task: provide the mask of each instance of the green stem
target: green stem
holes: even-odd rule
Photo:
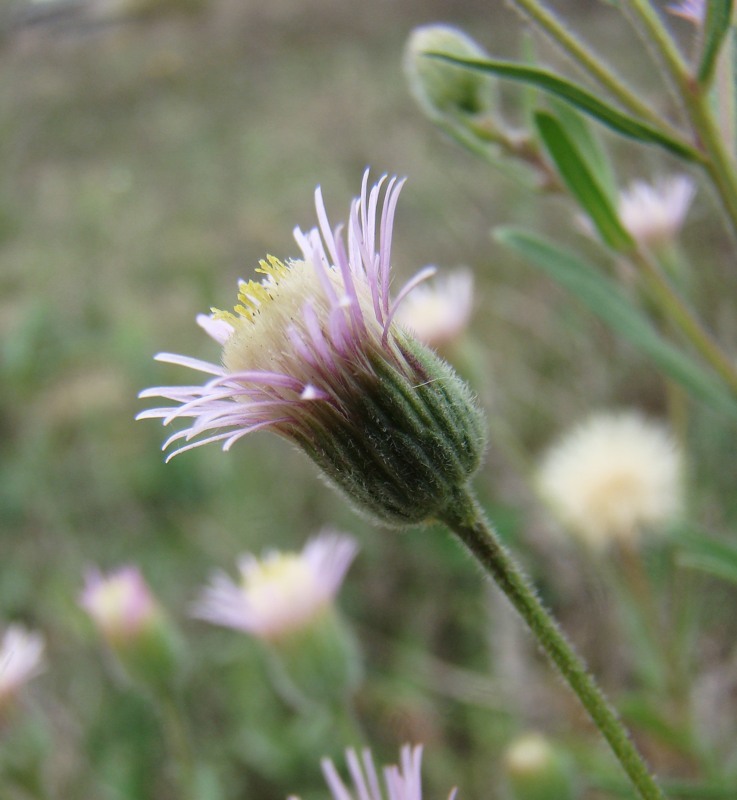
[[[195,759],[187,724],[178,698],[167,692],[167,696],[157,696],[157,703],[159,712],[166,737],[176,784],[179,788],[181,798],[195,798],[197,793]]]
[[[583,69],[587,76],[596,81],[621,103],[625,108],[664,131],[680,139],[680,134],[664,123],[663,119],[652,106],[641,99],[609,68],[602,63],[600,57],[588,49],[572,32],[567,29],[553,13],[537,0],[513,0],[514,5],[524,12],[541,29],[573,60]]]
[[[737,236],[737,170],[720,134],[719,129],[709,106],[707,93],[694,77],[672,38],[664,26],[649,0],[630,0],[630,5],[659,54],[669,77],[677,89],[693,130],[706,157],[702,163],[721,200],[734,232]]]
[[[462,542],[499,586],[527,624],[550,659],[557,667],[607,741],[642,800],[665,800],[663,793],[634,744],[616,712],[606,699],[557,624],[538,599],[529,581],[499,540],[470,489],[466,487],[457,491],[456,496],[439,518]]]
[[[653,299],[658,305],[665,318],[672,322],[719,375],[737,398],[737,367],[727,355],[723,352],[718,344],[688,307],[664,275],[654,260],[645,252],[639,249],[631,254],[632,259],[639,268]]]

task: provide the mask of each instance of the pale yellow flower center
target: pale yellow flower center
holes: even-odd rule
[[[243,589],[254,617],[273,618],[277,627],[285,626],[290,618],[295,623],[315,614],[323,604],[323,595],[316,583],[315,575],[303,558],[298,554],[290,554],[276,553],[255,565],[243,576]]]
[[[231,373],[254,370],[277,371],[283,369],[291,349],[288,332],[292,326],[301,327],[302,311],[306,300],[311,300],[318,318],[325,319],[329,306],[313,266],[301,260],[284,263],[270,256],[261,262],[257,271],[265,276],[261,281],[241,281],[239,285],[238,302],[232,313],[214,310],[216,318],[223,319],[233,327],[234,331],[223,347],[222,358],[224,367]],[[327,271],[339,297],[343,291],[342,282],[334,269]]]

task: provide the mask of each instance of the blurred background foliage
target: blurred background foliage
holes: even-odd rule
[[[537,196],[444,140],[423,118],[409,97],[401,72],[403,43],[415,25],[443,20],[461,27],[497,56],[517,57],[524,28],[502,3],[332,0],[158,0],[3,2],[0,18],[0,373],[0,617],[40,629],[48,639],[48,668],[33,692],[28,724],[3,736],[13,773],[6,797],[171,798],[178,796],[165,763],[161,724],[144,697],[117,680],[77,602],[85,568],[135,562],[182,629],[187,643],[186,703],[194,744],[205,765],[199,797],[321,797],[318,758],[354,743],[318,715],[300,715],[277,697],[254,647],[245,637],[188,619],[190,603],[212,568],[229,568],[241,551],[298,547],[326,523],[357,535],[362,547],[339,601],[361,642],[368,676],[356,700],[356,713],[379,759],[393,759],[401,741],[425,742],[427,796],[438,797],[457,783],[464,798],[503,798],[499,756],[513,735],[537,727],[566,745],[582,765],[618,776],[590,729],[503,604],[457,547],[438,529],[384,532],[362,520],[321,482],[306,459],[272,436],[253,436],[225,456],[215,447],[198,449],[163,465],[160,425],[134,422],[140,388],[181,380],[181,371],[151,361],[159,349],[217,359],[216,351],[194,324],[195,313],[230,304],[238,277],[248,278],[264,254],[294,255],[291,229],[313,225],[313,188],[321,183],[332,219],[344,219],[364,168],[407,175],[394,240],[395,269],[402,280],[425,264],[473,266],[478,287],[471,336],[484,361],[477,389],[492,418],[492,445],[477,484],[486,506],[607,688],[620,700],[633,688],[634,644],[599,564],[555,535],[524,480],[527,465],[554,434],[594,408],[634,406],[657,415],[665,411],[664,384],[649,364],[564,293],[491,240],[490,229],[502,223],[522,223],[596,253],[577,231],[565,202]],[[680,572],[677,590],[694,583],[700,630],[689,655],[702,667],[704,745],[716,747],[735,731],[715,697],[735,699],[737,672],[727,670],[734,592],[707,579]],[[693,514],[715,532],[726,532],[735,519],[734,439],[710,413],[699,411],[689,436]],[[707,197],[701,197],[683,236],[699,276],[697,303],[725,336],[736,337],[735,280],[724,233]],[[640,46],[606,3],[560,3],[559,7],[632,78],[656,92]],[[689,762],[642,721],[642,745],[658,769],[691,778]],[[616,142],[624,179],[665,169],[665,157]],[[24,777],[43,761],[46,796]],[[658,544],[647,557],[655,575],[670,553]],[[500,99],[514,118],[513,94],[503,85]]]

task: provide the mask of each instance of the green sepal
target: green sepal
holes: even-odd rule
[[[321,468],[331,482],[346,493],[358,509],[386,524],[401,526],[429,521],[445,506],[458,488],[465,486],[480,464],[486,443],[485,421],[470,389],[447,362],[413,339],[402,336],[395,340],[397,364],[391,364],[383,352],[370,359],[370,368],[359,375],[343,391],[344,400],[340,409],[328,404],[311,412],[310,425],[289,434]]]

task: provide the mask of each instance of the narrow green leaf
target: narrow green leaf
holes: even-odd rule
[[[725,388],[696,361],[664,339],[642,312],[635,308],[614,282],[600,274],[595,268],[572,253],[529,232],[505,228],[495,230],[495,237],[503,243],[515,249],[574,295],[616,332],[653,360],[664,373],[682,385],[695,397],[707,403],[716,410],[737,420],[737,405]]]
[[[589,216],[605,242],[615,250],[624,251],[634,246],[632,239],[622,225],[610,200],[597,181],[587,163],[581,155],[572,139],[559,120],[545,112],[538,112],[534,117],[540,136],[566,185]]]
[[[676,537],[679,549],[678,564],[702,571],[733,583],[737,584],[737,542],[723,538],[717,538],[710,534],[689,532],[680,534]]]
[[[706,18],[704,28],[705,33],[703,50],[697,75],[698,82],[702,84],[709,82],[713,74],[721,47],[728,32],[732,11],[733,0],[710,0],[706,4]]]
[[[545,69],[517,63],[498,60],[480,60],[456,58],[440,53],[427,53],[429,57],[438,58],[471,69],[494,74],[540,88],[548,93],[559,97],[623,136],[659,146],[678,156],[693,161],[701,161],[699,153],[686,143],[673,138],[660,130],[607,104],[585,89]]]
[[[612,205],[616,207],[618,199],[618,189],[615,175],[606,150],[601,141],[583,115],[576,110],[573,106],[552,96],[549,100],[555,115],[572,139],[594,175],[599,185],[606,195]]]

